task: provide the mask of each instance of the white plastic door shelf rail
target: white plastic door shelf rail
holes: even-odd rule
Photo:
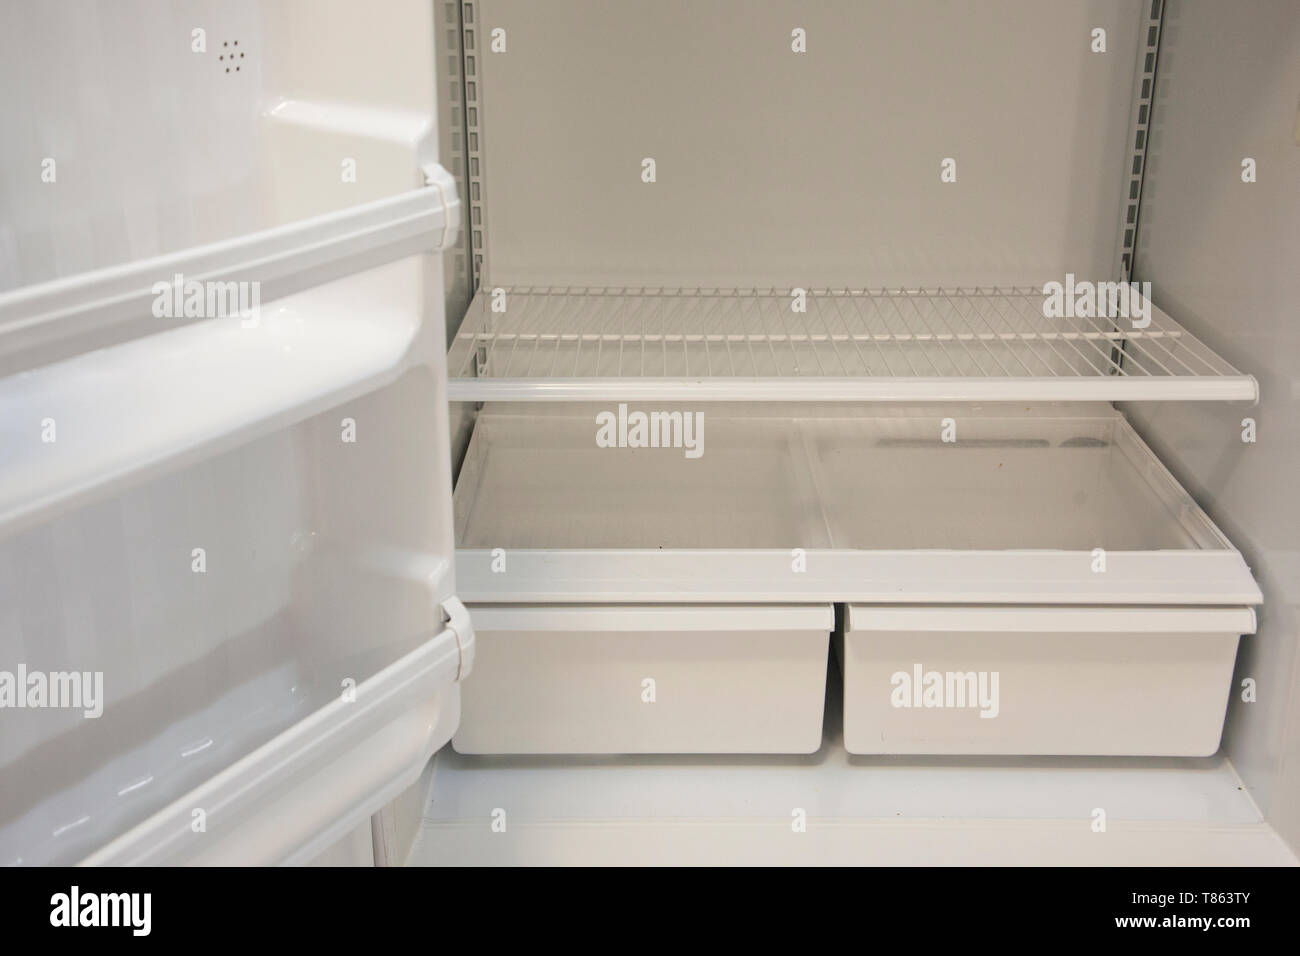
[[[412,354],[421,322],[408,308],[367,308],[366,293],[367,276],[330,296],[282,296],[291,290],[321,285],[418,253],[442,249],[460,226],[460,207],[451,176],[437,167],[428,167],[429,186],[378,201],[212,245],[19,290],[0,296],[0,362],[31,347],[66,342],[74,357],[0,380],[0,441],[6,453],[0,477],[0,530],[14,530],[92,493],[145,477],[145,473],[221,446],[228,448],[394,379],[421,357]],[[176,273],[196,282],[260,282],[261,311],[256,317],[184,322],[162,333],[155,318],[148,334],[77,355],[77,341],[112,326],[149,316],[157,282],[170,283]],[[48,419],[79,440],[45,443],[24,440],[33,423]],[[158,395],[189,394],[193,402],[161,402]],[[115,422],[133,422],[131,429],[113,428]]]
[[[86,865],[245,865],[258,861],[290,865],[308,862],[412,783],[435,750],[449,738],[459,719],[459,679],[470,672],[474,655],[474,633],[467,610],[453,598],[443,604],[448,619],[444,629],[425,644],[357,686],[355,700],[336,699],[86,859]],[[203,810],[205,827],[201,832],[193,826],[195,809]]]
[[[462,219],[453,177],[435,163],[423,166],[426,187],[203,246],[23,288],[0,295],[0,361],[14,353],[149,315],[159,281],[169,282],[176,273],[198,283],[237,281],[259,284],[263,302],[414,254],[448,248],[453,242]]]

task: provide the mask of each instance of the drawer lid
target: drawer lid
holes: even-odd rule
[[[1198,633],[1253,634],[1257,628],[1254,609],[1246,607],[1069,607],[1054,606],[1002,607],[957,606],[925,607],[851,605],[846,610],[846,628],[847,632],[880,631],[1024,632],[1096,633]]]
[[[834,614],[831,604],[795,605],[737,605],[477,605],[469,607],[476,631],[718,631],[833,630]]]

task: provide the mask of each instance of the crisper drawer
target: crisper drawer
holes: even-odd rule
[[[812,753],[820,747],[829,637],[834,625],[832,606],[472,606],[477,646],[474,673],[462,683],[462,717],[452,745],[460,753]]]
[[[844,741],[849,752],[863,754],[1139,755],[1204,756],[1218,750],[1239,636],[1255,631],[1254,612],[1247,608],[897,607],[850,605],[836,643],[844,678]]]

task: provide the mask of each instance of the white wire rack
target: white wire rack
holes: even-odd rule
[[[482,290],[471,305],[449,353],[450,397],[454,400],[934,400],[1256,400],[1257,386],[1153,305],[1141,318],[1046,317],[1042,289],[1010,288],[903,290],[807,290],[799,310],[792,290],[505,288]]]

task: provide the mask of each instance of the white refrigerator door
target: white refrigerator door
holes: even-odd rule
[[[411,784],[459,722],[459,681],[472,666],[473,630],[455,593],[441,252],[452,244],[462,221],[454,180],[438,163],[430,5],[403,1],[374,26],[381,33],[349,93],[328,88],[328,49],[358,37],[366,11],[343,3],[206,6],[207,52],[192,49],[190,16],[151,18],[148,4],[125,3],[103,27],[173,80],[134,91],[140,71],[102,75],[106,124],[56,96],[2,97],[0,117],[32,133],[29,156],[12,140],[0,152],[8,186],[0,229],[0,864],[256,864],[308,862]],[[28,40],[13,64],[30,91],[108,55],[106,40],[68,32],[80,5],[59,2],[5,14]],[[57,158],[56,179],[25,178],[33,155]],[[207,136],[217,128],[245,151],[213,158]],[[128,229],[119,236],[98,215],[118,202]],[[194,103],[209,108],[204,122],[186,124]],[[67,100],[89,90],[67,81]],[[156,212],[159,232],[140,228]]]

